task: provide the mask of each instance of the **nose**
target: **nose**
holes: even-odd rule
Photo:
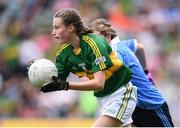
[[[55,31],[53,29],[52,34],[52,36],[55,37],[56,35]]]

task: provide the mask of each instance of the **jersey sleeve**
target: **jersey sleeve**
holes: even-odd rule
[[[137,48],[137,40],[135,39],[130,39],[126,40],[121,40],[120,42],[122,43],[129,48],[132,52],[136,52]]]
[[[66,61],[65,63],[65,57],[64,57],[60,55],[59,54],[56,58],[56,66],[58,70],[58,78],[63,79],[61,80],[66,80],[66,79],[68,76],[70,72],[68,69],[68,67],[67,69],[65,65]]]
[[[107,69],[113,65],[112,61],[111,60],[109,55],[112,50],[110,46],[107,43],[104,38],[103,38],[99,36],[95,38],[91,38],[87,36],[83,36],[83,38],[82,38],[87,44],[88,48],[89,60],[92,65],[92,72],[96,72],[101,71]]]

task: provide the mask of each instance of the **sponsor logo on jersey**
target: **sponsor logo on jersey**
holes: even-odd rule
[[[85,67],[87,65],[85,63],[81,63],[77,65],[80,67]]]
[[[75,66],[72,67],[73,70],[77,70],[77,67]]]
[[[80,67],[85,71],[87,71],[86,66],[86,64],[85,63],[81,63],[77,65]]]
[[[79,67],[83,69],[85,71],[87,71],[86,64],[85,63],[82,63],[78,64],[78,66],[74,66],[72,67],[74,70],[78,70],[79,68]]]
[[[106,61],[106,59],[103,55],[102,57],[96,59],[95,62],[97,66],[98,64]]]

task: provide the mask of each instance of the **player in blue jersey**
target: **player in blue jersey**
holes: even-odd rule
[[[134,53],[135,53],[135,54],[141,65],[144,71],[144,72],[147,76],[149,80],[154,84],[152,85],[155,85],[154,80],[153,82],[152,76],[147,67],[147,64],[145,55],[145,51],[144,46],[143,44],[138,42],[136,39],[120,40],[120,36],[114,35],[115,37],[112,39],[110,44],[118,42],[122,41],[120,42],[125,45]],[[117,33],[112,29],[111,31],[115,33]],[[101,22],[102,20],[102,19],[100,20]],[[99,20],[97,21],[99,22]]]
[[[155,85],[153,80],[152,77],[152,76],[148,69],[146,59],[144,46],[141,42],[140,44],[136,39],[128,39],[130,40],[125,40],[126,45],[130,48],[132,52],[134,52],[140,63],[145,73],[150,81],[154,83],[152,84]],[[102,24],[110,27],[112,26],[108,23],[107,22],[106,20],[102,19],[97,19],[96,21],[91,23],[91,25],[92,27],[94,23],[94,25],[97,24],[95,25],[99,24]],[[114,29],[110,30],[112,31],[109,31],[112,35],[114,37],[113,40],[112,38],[113,42],[118,42],[120,41],[120,37],[116,35],[116,31],[115,33]],[[124,42],[122,39],[122,43]]]
[[[90,27],[96,34],[103,35],[108,41],[120,60],[127,66],[131,69],[132,73],[132,77],[131,81],[133,85],[137,87],[137,105],[132,117],[133,119],[133,124],[138,127],[154,127],[152,126],[159,127],[172,127],[174,126],[170,115],[168,106],[165,100],[154,85],[153,84],[148,78],[144,72],[143,68],[142,67],[134,53],[131,51],[135,51],[136,48],[135,48],[137,41],[134,39],[120,41],[118,36],[117,36],[115,31],[107,21],[103,19],[99,19],[94,21]]]

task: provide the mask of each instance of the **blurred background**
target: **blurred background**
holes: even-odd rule
[[[90,126],[96,115],[97,104],[92,92],[66,91],[44,94],[40,93],[38,88],[30,84],[27,77],[27,66],[29,61],[35,58],[47,58],[54,61],[56,51],[61,47],[51,38],[52,22],[53,13],[60,9],[68,7],[76,8],[79,12],[83,19],[83,22],[87,25],[96,18],[105,18],[109,20],[116,29],[122,39],[135,38],[145,45],[147,59],[149,69],[159,90],[166,99],[168,103],[175,126],[180,126],[180,67],[180,14],[180,0],[93,0],[12,0],[0,0],[0,126],[13,126],[24,124],[29,126],[35,121],[37,125],[48,126],[70,126],[71,123],[74,126]],[[71,74],[69,80],[77,81],[80,80]]]

